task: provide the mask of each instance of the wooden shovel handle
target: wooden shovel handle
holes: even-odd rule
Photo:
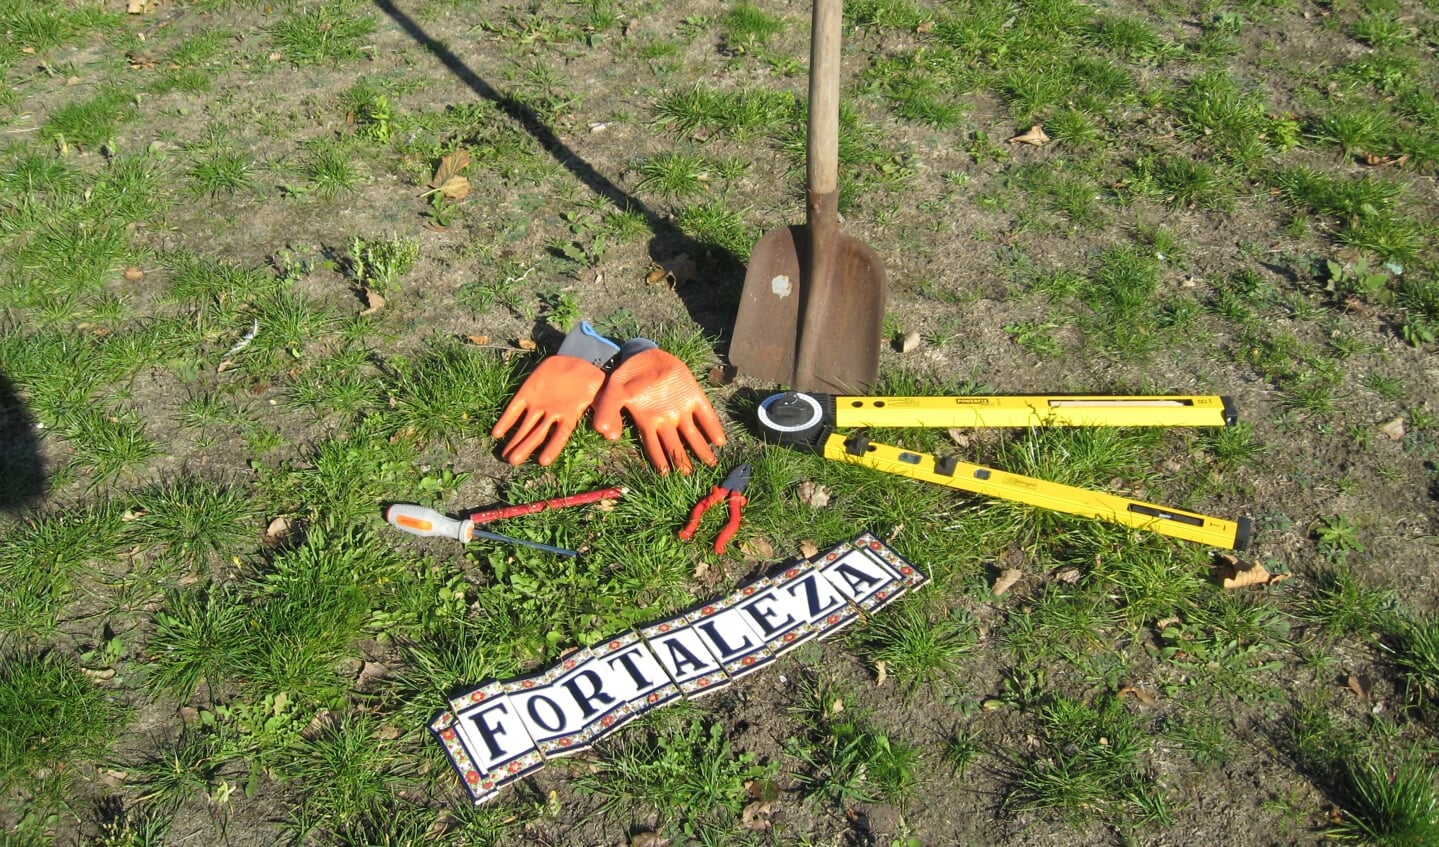
[[[842,34],[842,0],[815,0],[813,8],[809,92],[807,161],[808,190],[812,194],[829,194],[837,191],[839,94],[840,90],[840,50]]]
[[[840,75],[840,48],[842,33],[842,0],[814,0],[812,24],[807,154],[808,193],[806,215],[807,219],[808,255],[802,266],[801,307],[798,338],[792,387],[802,391],[819,391],[827,388],[817,371],[821,343],[827,330],[824,320],[834,286],[836,250],[838,245],[838,130]]]

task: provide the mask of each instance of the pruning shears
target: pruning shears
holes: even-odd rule
[[[729,541],[737,531],[742,519],[742,510],[748,499],[742,494],[751,477],[751,466],[746,463],[735,467],[720,484],[712,488],[711,492],[697,503],[691,511],[688,522],[678,533],[679,538],[686,540],[693,538],[706,511],[712,506],[728,498],[728,520],[716,537],[713,548],[716,554],[723,555]]]

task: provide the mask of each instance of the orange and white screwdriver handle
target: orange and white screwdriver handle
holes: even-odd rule
[[[458,520],[447,516],[435,510],[412,504],[394,504],[386,509],[385,516],[388,523],[397,528],[417,536],[451,538],[466,544],[475,538],[481,538],[529,547],[562,556],[574,557],[579,555],[577,551],[476,529],[473,521],[468,519]]]
[[[394,504],[387,509],[385,515],[387,522],[399,529],[418,536],[451,538],[467,544],[471,539],[474,522],[468,519],[458,520],[447,516],[435,510],[412,504]]]

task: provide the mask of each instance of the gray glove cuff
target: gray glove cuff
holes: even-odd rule
[[[588,362],[602,369],[621,349],[618,345],[597,333],[587,321],[582,321],[569,332],[559,348],[556,354],[577,358]]]
[[[619,352],[617,362],[621,362],[637,354],[650,349],[656,349],[658,346],[655,342],[646,338],[639,337],[628,340],[623,346],[619,348]]]

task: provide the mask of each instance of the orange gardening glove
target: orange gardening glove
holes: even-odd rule
[[[510,432],[511,438],[502,453],[503,460],[514,465],[523,463],[544,443],[538,459],[540,465],[547,466],[555,460],[604,382],[605,376],[602,366],[612,358],[619,346],[599,335],[584,321],[566,337],[557,354],[544,359],[525,381],[506,407],[490,433],[497,441]]]
[[[683,362],[644,339],[634,339],[622,349],[620,363],[611,374],[594,405],[593,424],[596,430],[611,441],[620,439],[623,426],[621,414],[625,410],[638,428],[646,457],[661,475],[667,474],[672,466],[687,476],[693,470],[685,446],[707,465],[714,466],[717,460],[709,445],[721,446],[727,442],[722,426],[706,395]]]

